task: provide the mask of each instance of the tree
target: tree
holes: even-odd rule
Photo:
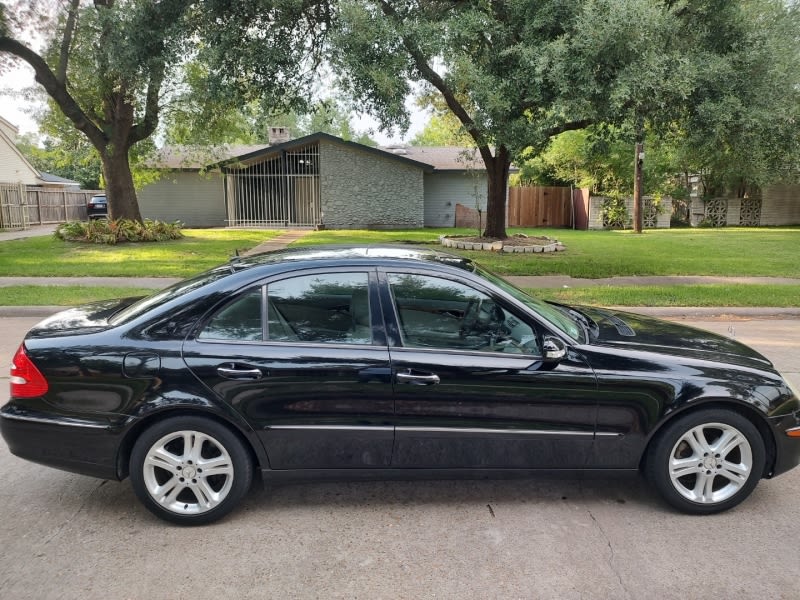
[[[510,162],[527,148],[543,149],[550,138],[565,131],[575,130],[626,110],[620,96],[631,97],[631,84],[648,83],[661,75],[661,69],[651,78],[641,76],[657,52],[642,53],[641,40],[648,37],[657,44],[669,31],[666,15],[670,11],[659,3],[636,0],[585,2],[581,0],[532,2],[525,0],[494,1],[346,0],[341,3],[340,26],[334,35],[335,59],[351,92],[379,117],[385,127],[406,125],[409,117],[403,103],[414,81],[426,85],[426,93],[437,92],[478,149],[488,174],[487,237],[505,237],[505,201]],[[643,84],[637,92],[641,96],[651,91]]]
[[[0,61],[23,60],[34,69],[36,80],[77,130],[87,138],[100,156],[112,218],[141,219],[130,164],[130,150],[153,136],[169,103],[180,91],[182,65],[194,58],[207,66],[208,84],[203,97],[216,104],[259,100],[276,104],[301,103],[302,85],[314,73],[307,71],[297,73],[297,66],[304,64],[318,34],[317,19],[325,18],[328,3],[255,0],[245,3],[210,0],[200,3],[187,0],[96,0],[86,7],[78,0],[59,3],[31,3],[22,0],[0,2]],[[41,54],[29,44],[26,27],[36,23],[46,42]]]
[[[675,122],[692,123],[695,132],[714,129],[707,116],[721,117],[742,104],[747,97],[738,85],[725,85],[731,74],[744,81],[762,77],[764,73],[748,69],[778,51],[778,44],[757,44],[758,36],[741,34],[768,25],[767,21],[797,9],[779,0],[697,0],[690,3],[676,0],[545,0],[534,2],[527,0],[342,0],[339,26],[333,37],[335,60],[350,91],[388,127],[408,125],[408,115],[404,102],[415,82],[424,86],[425,93],[436,92],[475,143],[486,167],[489,181],[486,236],[504,237],[505,197],[510,162],[527,151],[538,155],[552,138],[564,132],[582,129],[593,123],[616,125],[632,123],[638,140],[647,129],[658,132]],[[782,92],[796,80],[783,80],[775,73],[771,80]],[[796,37],[780,61],[796,65],[787,56],[798,52]],[[758,49],[759,60],[742,62],[752,48]],[[734,128],[744,124],[737,117]]]
[[[464,129],[459,120],[446,107],[440,108],[441,102],[435,100],[430,104],[433,108],[433,112],[423,130],[416,134],[410,143],[414,146],[441,146],[474,147],[474,140]]]

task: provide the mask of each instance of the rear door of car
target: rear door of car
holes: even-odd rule
[[[246,290],[214,310],[183,347],[184,359],[195,375],[250,422],[262,439],[272,469],[344,469],[389,467],[393,443],[393,403],[389,356],[377,294],[377,277],[373,268],[352,268],[326,271],[306,271],[279,276]]]
[[[381,273],[383,306],[390,346],[395,397],[396,429],[392,466],[399,468],[532,469],[579,469],[585,465],[593,442],[596,417],[596,379],[590,367],[577,353],[571,351],[555,366],[542,361],[542,340],[545,330],[538,322],[485,287],[438,273],[389,270]]]

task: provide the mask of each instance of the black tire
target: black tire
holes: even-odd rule
[[[145,507],[158,517],[170,522],[183,525],[199,525],[213,522],[228,514],[248,491],[252,483],[253,467],[250,456],[240,439],[227,427],[213,420],[199,416],[176,416],[157,423],[144,431],[135,442],[130,459],[130,477],[134,491]]]
[[[745,417],[731,410],[712,408],[692,412],[670,422],[649,447],[645,467],[646,476],[667,502],[681,511],[692,514],[712,514],[727,510],[737,505],[749,496],[763,475],[765,462],[765,444],[756,426]]]

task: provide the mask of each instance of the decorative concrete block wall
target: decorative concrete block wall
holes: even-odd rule
[[[707,199],[693,198],[691,206],[690,221],[691,225],[696,226],[705,221],[715,226],[775,226],[800,224],[800,186],[795,185],[765,186],[761,198],[717,198]]]
[[[672,197],[662,197],[658,208],[654,207],[652,196],[643,196],[644,228],[669,228],[672,211]],[[603,221],[602,206],[605,198],[595,196],[589,198],[589,214],[588,229],[607,229],[610,225]],[[633,222],[634,203],[632,196],[624,199],[628,218],[624,228],[632,228]]]
[[[414,165],[349,146],[320,140],[320,183],[322,222],[327,228],[346,229],[416,228],[424,225],[424,207],[423,168]]]

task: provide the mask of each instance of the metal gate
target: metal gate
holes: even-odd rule
[[[225,190],[227,213],[227,221],[230,226],[282,227],[299,226],[317,226],[320,221],[319,144],[312,144],[298,149],[280,151],[271,155],[262,156],[247,162],[225,167]]]
[[[0,183],[0,228],[7,229],[27,229],[29,226],[26,185],[22,183]]]

